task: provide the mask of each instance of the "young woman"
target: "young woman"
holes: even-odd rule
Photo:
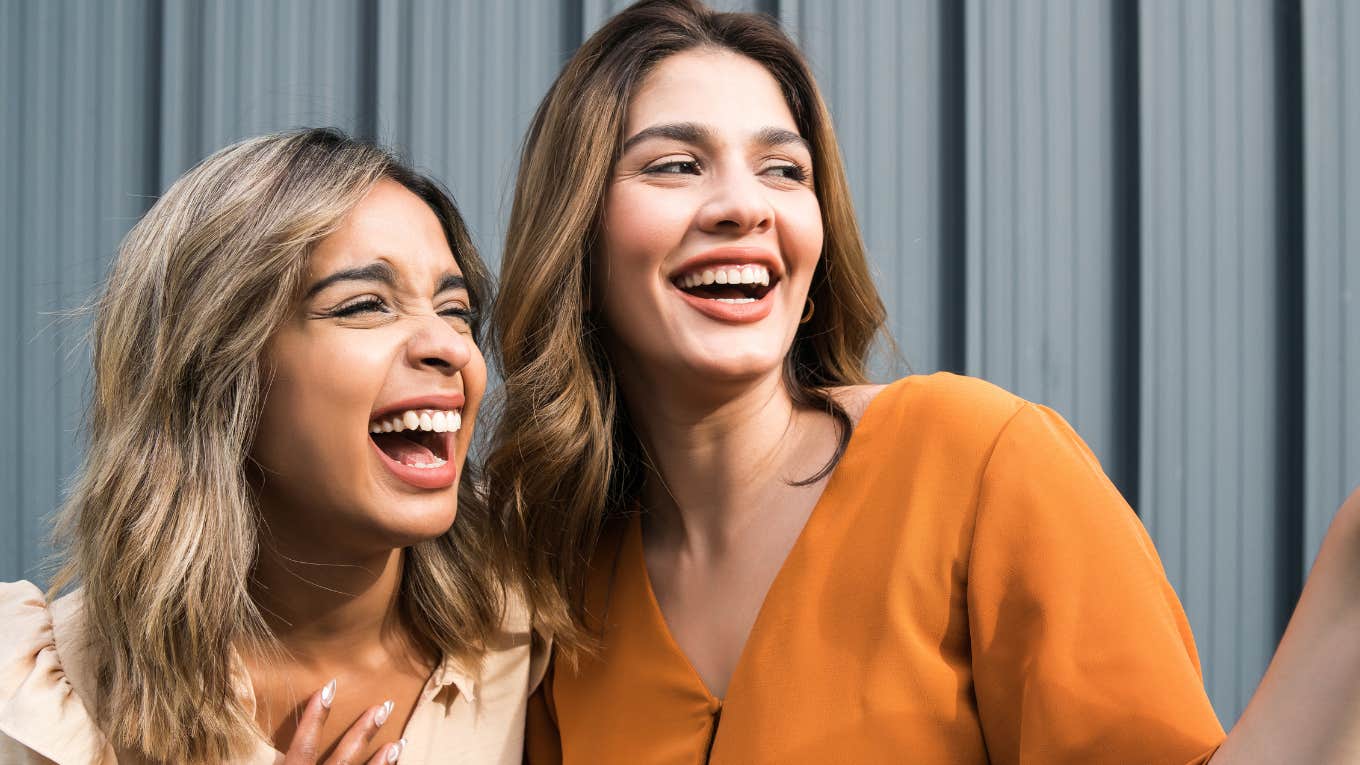
[[[487,464],[492,506],[524,561],[533,609],[558,642],[558,659],[530,709],[529,754],[534,763],[854,762],[1007,763],[1184,763],[1208,761],[1225,736],[1205,695],[1189,626],[1147,535],[1082,441],[1058,415],[977,380],[942,374],[867,386],[864,358],[885,317],[869,274],[830,120],[803,57],[773,23],[756,16],[712,12],[694,0],[647,0],[610,19],[569,61],[536,113],[523,152],[492,330],[507,392]],[[1349,645],[1333,639],[1338,709],[1327,719],[1298,712],[1312,671],[1301,648],[1223,750],[1249,762],[1261,739],[1280,747],[1273,761],[1324,762],[1355,715],[1360,656],[1352,633]],[[1333,585],[1358,569],[1343,547],[1324,552]],[[1314,621],[1308,641],[1340,623],[1330,614]],[[1332,585],[1323,601],[1346,606],[1345,588]]]
[[[67,564],[53,587],[80,586],[51,604],[28,582],[0,586],[0,762],[113,763],[275,763],[288,748],[287,763],[422,762],[519,763],[526,698],[546,662],[531,642],[525,609],[509,596],[485,547],[486,511],[465,462],[487,378],[476,337],[491,282],[448,195],[383,151],[330,130],[310,130],[257,138],[223,149],[181,178],[130,232],[115,261],[94,325],[94,391],[86,462],[61,521]]]

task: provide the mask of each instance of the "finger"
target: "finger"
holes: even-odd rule
[[[320,751],[321,733],[329,714],[336,690],[336,679],[332,680],[312,695],[307,704],[296,728],[284,761],[284,765],[312,765],[317,761]]]
[[[403,751],[406,745],[406,739],[402,738],[397,742],[392,743],[378,749],[371,758],[367,761],[366,765],[391,765],[397,762]]]
[[[393,702],[389,700],[382,704],[371,708],[358,718],[337,744],[331,757],[327,760],[326,765],[351,765],[361,762],[363,752],[370,743],[380,727],[385,723],[393,710]]]

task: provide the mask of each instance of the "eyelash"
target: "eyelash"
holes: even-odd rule
[[[343,318],[356,315],[364,312],[380,310],[386,308],[385,302],[377,298],[367,298],[342,306],[330,312],[330,316],[336,318]],[[470,308],[454,307],[439,312],[440,315],[472,321],[476,315],[476,311]]]
[[[700,163],[695,160],[684,160],[682,161],[670,161],[651,166],[644,171],[648,174],[656,175],[677,174],[698,174],[700,170]],[[766,172],[773,170],[788,171],[788,174],[780,176],[785,179],[801,183],[806,181],[809,174],[806,169],[796,164],[784,164],[766,168]],[[665,168],[679,168],[681,167],[691,167],[693,171],[678,173]]]

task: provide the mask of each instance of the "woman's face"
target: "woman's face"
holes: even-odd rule
[[[269,384],[253,455],[265,475],[260,491],[266,521],[275,532],[343,545],[380,549],[404,546],[444,533],[454,520],[459,481],[486,380],[485,362],[471,335],[469,293],[437,217],[424,201],[394,181],[379,181],[336,230],[315,247],[296,312],[269,341],[263,361]]]
[[[601,245],[593,264],[593,295],[611,333],[617,363],[648,378],[727,381],[747,379],[777,371],[794,338],[823,242],[822,220],[813,185],[812,155],[772,75],[756,61],[732,52],[701,49],[674,54],[660,62],[645,79],[630,103],[623,147],[605,201]]]

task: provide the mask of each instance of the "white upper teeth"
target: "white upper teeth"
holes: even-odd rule
[[[458,432],[461,427],[461,415],[459,410],[408,410],[404,412],[394,413],[370,423],[370,433],[378,433],[401,432],[405,430],[417,430],[437,432]]]
[[[680,276],[676,280],[681,287],[686,288],[715,284],[749,284],[766,286],[770,284],[769,269],[761,265],[725,266],[687,273]]]

